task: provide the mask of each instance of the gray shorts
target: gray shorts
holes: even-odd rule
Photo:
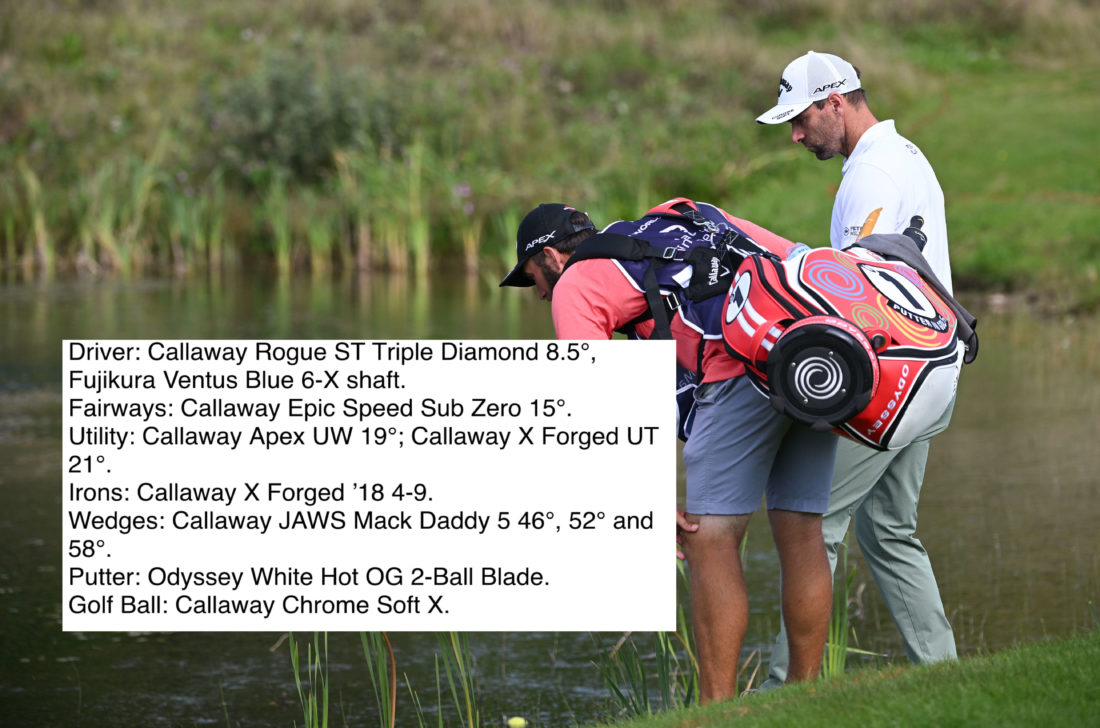
[[[745,375],[730,379],[701,385],[696,390],[697,410],[691,435],[683,450],[686,473],[686,512],[694,514],[736,515],[752,513],[761,505],[761,496],[766,496],[767,508],[821,514],[827,511],[838,437],[830,432],[816,432],[777,412]]]

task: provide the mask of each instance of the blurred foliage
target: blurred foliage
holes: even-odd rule
[[[858,0],[638,0],[511,0],[308,0],[208,0],[186,4],[152,0],[6,0],[0,29],[0,266],[34,271],[41,264],[102,270],[168,265],[185,269],[213,263],[211,238],[226,241],[218,262],[255,258],[291,267],[353,264],[400,268],[451,259],[499,268],[508,257],[509,225],[537,202],[557,200],[584,206],[601,220],[637,215],[645,206],[680,193],[710,201],[795,239],[823,242],[840,165],[815,163],[780,129],[753,124],[755,115],[774,102],[776,76],[786,63],[809,48],[839,52],[861,67],[873,110],[919,144],[933,162],[947,194],[957,275],[969,285],[1007,289],[1043,285],[1088,291],[1094,284],[1076,262],[1096,247],[1098,181],[1094,148],[1100,6],[1084,0],[906,0],[889,4]],[[1040,253],[998,257],[995,244],[1020,229],[1035,231],[1034,214],[1059,216],[1042,228],[1058,245],[1024,239],[1017,244]],[[112,237],[141,248],[140,255],[108,256]],[[328,222],[310,225],[306,210],[316,210]]]
[[[369,99],[365,87],[333,65],[322,72],[309,57],[294,53],[274,52],[269,55],[261,67],[249,75],[223,84],[223,90],[214,90],[214,80],[205,79],[200,92],[200,107],[206,133],[205,149],[212,152],[211,166],[223,168],[232,182],[244,183],[250,188],[261,189],[270,184],[273,174],[282,174],[299,183],[316,184],[334,168],[334,153],[363,139],[376,140],[394,138],[384,101]]]

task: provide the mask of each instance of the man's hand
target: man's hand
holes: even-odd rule
[[[685,511],[677,508],[676,513],[677,534],[676,539],[678,545],[676,553],[678,559],[684,560],[685,556],[679,547],[683,545],[683,533],[690,533],[698,530],[698,524],[692,522],[686,519]]]

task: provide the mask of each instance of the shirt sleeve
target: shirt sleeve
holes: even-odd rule
[[[897,223],[902,216],[902,202],[901,190],[891,176],[878,167],[868,164],[858,164],[846,172],[842,180],[833,209],[830,236],[831,247],[842,249],[854,244],[862,237],[875,233],[899,233],[905,228]]]
[[[585,339],[590,340],[609,339],[614,331],[643,314],[648,309],[644,295],[610,259],[590,259],[571,265],[554,287],[552,301],[552,314],[556,334],[559,339]]]

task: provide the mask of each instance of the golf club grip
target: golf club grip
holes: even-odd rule
[[[909,227],[902,233],[912,239],[922,253],[927,243],[927,238],[921,229],[924,223],[924,218],[919,215],[915,215],[911,218]]]

